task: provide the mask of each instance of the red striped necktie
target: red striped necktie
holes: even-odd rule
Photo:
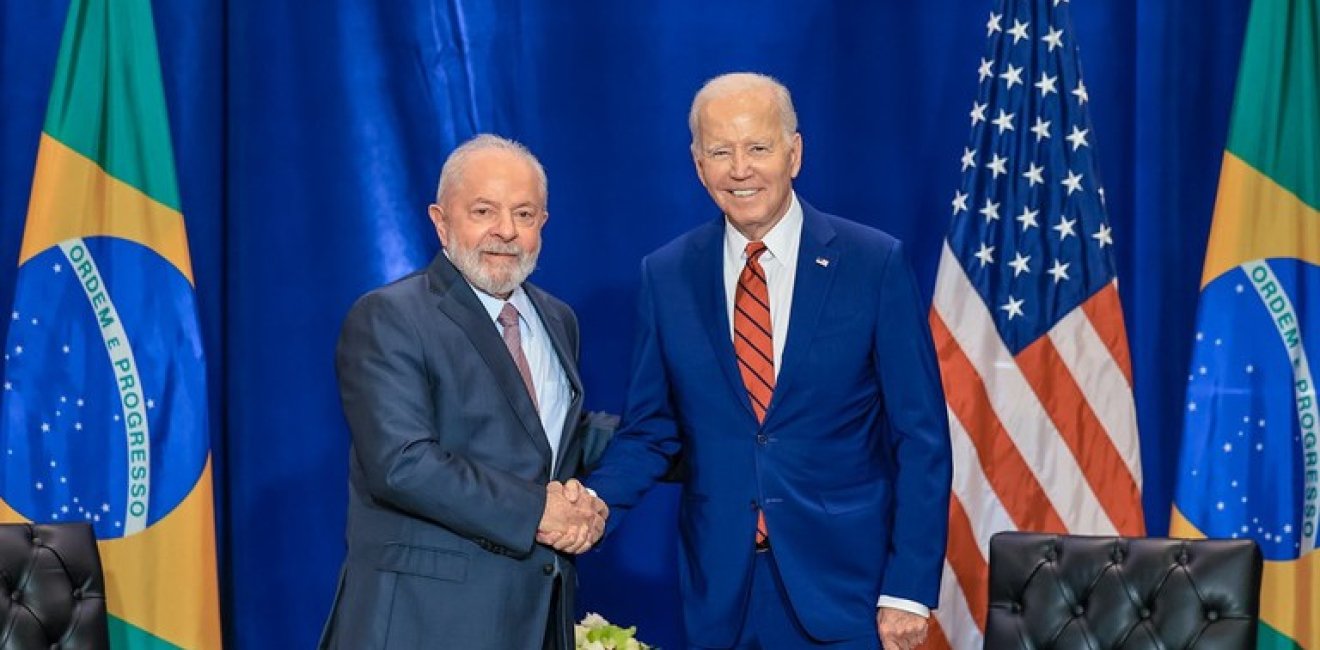
[[[773,394],[775,382],[773,336],[768,287],[764,270],[758,259],[767,249],[764,243],[755,240],[746,245],[746,263],[740,275],[735,293],[733,322],[735,351],[741,375],[758,422],[763,422]],[[763,510],[758,509],[757,527],[755,541],[758,547],[764,547],[769,539]]]

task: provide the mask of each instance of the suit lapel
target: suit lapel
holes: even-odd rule
[[[831,245],[835,232],[823,215],[805,203],[801,202],[804,220],[798,255],[789,326],[783,354],[782,367],[777,378],[775,390],[766,417],[772,417],[776,406],[785,399],[802,373],[801,369],[807,358],[813,335],[818,329],[820,318],[838,269],[838,252]]]
[[[434,259],[427,272],[431,290],[438,294],[438,308],[460,327],[496,378],[496,383],[505,396],[517,418],[522,424],[533,444],[549,463],[551,451],[537,412],[520,374],[508,350],[486,311],[471,288],[442,251]]]
[[[546,330],[560,364],[570,385],[571,395],[556,456],[561,467],[577,431],[577,415],[580,411],[583,397],[583,390],[577,366],[576,351],[569,338],[570,327],[558,313],[554,313],[547,308],[547,302],[543,291],[531,284],[525,284],[524,287],[530,300],[536,309]],[[551,476],[557,476],[560,467],[554,467]]]
[[[715,223],[694,237],[688,266],[694,281],[699,312],[715,353],[715,358],[737,400],[750,417],[755,418],[748,395],[737,366],[736,353],[733,345],[728,312],[728,301],[724,284],[723,249],[724,218]]]

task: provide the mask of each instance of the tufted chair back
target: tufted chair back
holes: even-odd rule
[[[0,650],[59,649],[63,650],[106,649],[109,645],[102,569],[94,535],[90,525],[83,523],[64,524],[0,524]]]
[[[985,636],[985,649],[1043,650],[1048,649],[1128,650],[1149,649],[1244,649],[1255,648],[1262,560],[1258,547],[1250,540],[1180,540],[1156,538],[1093,537],[1016,532],[996,533],[990,544],[989,608]]]

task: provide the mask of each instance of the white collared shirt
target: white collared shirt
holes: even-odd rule
[[[507,301],[494,297],[473,286],[473,289],[489,316],[493,325],[502,337],[503,329],[497,319],[505,303],[512,303],[519,313],[519,326],[521,346],[528,363],[539,408],[539,416],[552,453],[552,475],[557,468],[559,448],[571,399],[571,388],[564,370],[539,314],[521,286],[516,288]]]
[[[766,276],[770,305],[775,378],[779,377],[790,320],[798,257],[804,220],[802,207],[794,191],[787,212],[761,239],[768,249],[758,258]],[[734,338],[734,302],[739,277],[746,263],[746,246],[750,241],[725,220],[724,237],[723,274],[730,334]],[[881,595],[876,607],[889,607],[928,617],[931,611],[924,605],[914,601]]]

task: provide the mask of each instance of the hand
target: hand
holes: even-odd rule
[[[929,622],[927,618],[904,610],[887,607],[879,607],[877,611],[877,627],[882,646],[886,650],[913,650],[920,646],[926,638]]]
[[[570,480],[567,485],[552,482],[546,486],[547,496],[545,510],[537,532],[537,541],[563,552],[577,554],[587,551],[603,535],[605,519],[608,515],[608,509],[600,499],[590,495],[578,481]]]
[[[602,517],[602,521],[608,520],[609,510],[607,504],[592,493],[576,479],[570,479],[564,483],[563,494],[571,503],[578,504],[584,496],[588,499],[587,504],[594,508],[594,512]]]

